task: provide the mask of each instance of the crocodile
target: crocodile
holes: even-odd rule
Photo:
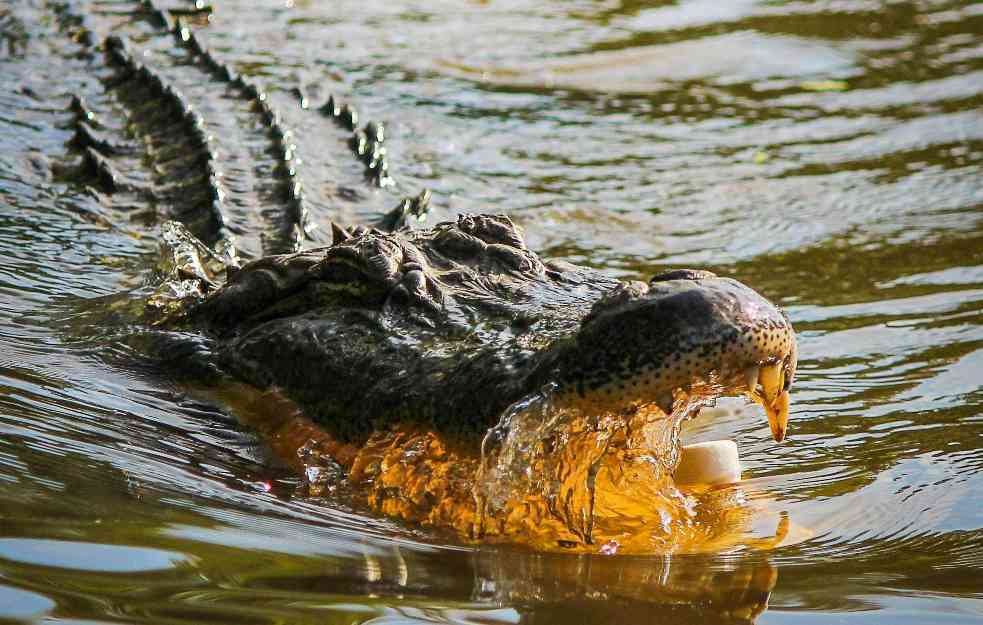
[[[298,145],[268,93],[216,57],[188,19],[206,8],[162,9],[147,0],[132,3],[132,26],[142,44],[170,40],[158,68],[127,37],[94,21],[93,14],[65,4],[61,20],[98,71],[105,92],[77,96],[69,103],[76,160],[59,174],[84,185],[99,202],[116,207],[149,206],[147,220],[162,222],[157,287],[146,299],[134,333],[167,366],[218,388],[236,388],[241,397],[260,397],[264,415],[254,422],[297,468],[334,472],[378,512],[453,530],[476,540],[533,536],[531,544],[587,545],[616,532],[605,522],[681,508],[670,479],[679,451],[679,424],[722,395],[742,395],[763,406],[775,441],[785,438],[797,358],[796,337],[786,314],[755,291],[733,279],[694,269],[667,271],[644,281],[621,281],[594,269],[543,258],[527,247],[521,228],[505,215],[468,214],[423,228],[431,197],[425,189],[401,199],[373,224],[318,226],[303,186]],[[315,113],[348,133],[349,150],[364,170],[364,182],[380,190],[397,188],[386,158],[384,125],[372,121],[361,126],[355,109],[331,97]],[[203,116],[176,80],[190,89],[219,84],[228,119]],[[258,131],[239,147],[224,136],[245,126]],[[310,112],[307,95],[296,89],[297,108]]]
[[[233,270],[215,263],[216,256],[176,224],[167,225],[161,251],[182,285],[152,299],[158,327],[177,333],[179,346],[190,333],[196,340],[179,367],[201,369],[202,362],[258,389],[273,389],[296,406],[320,431],[302,430],[302,437],[314,439],[351,479],[371,492],[373,506],[395,516],[458,529],[472,535],[512,535],[537,516],[519,501],[534,494],[550,501],[549,516],[583,543],[591,543],[599,509],[597,485],[610,477],[602,469],[642,471],[637,478],[655,482],[671,474],[678,452],[678,432],[669,432],[667,445],[652,444],[654,431],[675,426],[723,393],[746,395],[763,406],[775,441],[785,439],[797,354],[794,332],[785,314],[745,284],[704,270],[681,269],[654,275],[648,282],[615,280],[594,269],[542,259],[525,245],[521,230],[505,215],[465,215],[423,230],[336,229],[333,245],[257,259]],[[516,436],[534,436],[536,451],[483,464],[516,448]],[[488,518],[489,507],[517,517],[494,528]],[[515,476],[534,467],[544,474],[531,482]],[[497,485],[508,484],[505,502]]]

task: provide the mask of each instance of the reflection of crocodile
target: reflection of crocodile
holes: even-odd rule
[[[356,580],[322,568],[316,574],[272,571],[258,566],[243,572],[238,582],[251,588],[303,589],[308,592],[380,596],[426,597],[435,577],[444,581],[439,595],[427,601],[478,601],[512,608],[518,615],[518,622],[527,625],[546,623],[617,623],[650,624],[675,623],[753,623],[766,608],[780,571],[760,554],[723,562],[700,556],[642,557],[638,558],[570,557],[565,554],[546,554],[507,549],[480,549],[465,555],[460,552],[408,550],[397,545],[385,546],[364,544],[364,578]]]
[[[421,231],[402,227],[426,210],[427,193],[403,202],[375,228],[333,228],[333,244],[302,250],[312,223],[298,182],[294,143],[266,94],[217,60],[186,25],[145,2],[139,10],[147,24],[172,32],[183,57],[166,72],[154,70],[118,36],[105,38],[106,83],[128,119],[116,125],[79,98],[74,101],[75,145],[83,156],[78,173],[97,197],[112,196],[117,203],[148,203],[169,221],[163,229],[164,284],[151,299],[155,343],[171,362],[232,376],[263,389],[274,389],[317,423],[318,451],[327,451],[382,511],[471,531],[508,535],[534,518],[527,496],[540,494],[547,503],[540,527],[557,518],[573,539],[592,542],[596,516],[605,510],[622,517],[624,502],[595,495],[601,486],[616,494],[625,482],[666,478],[678,448],[673,427],[661,447],[654,424],[677,423],[710,397],[744,392],[764,405],[776,441],[784,437],[796,360],[795,338],[786,316],[744,284],[705,272],[684,270],[656,276],[648,283],[615,281],[594,270],[543,260],[526,248],[520,230],[506,217],[468,216]],[[223,87],[228,99],[240,102],[242,122],[262,129],[263,146],[245,151],[265,160],[237,176],[236,163],[222,163],[214,128],[168,80],[168,73],[193,71]],[[331,101],[321,111],[354,132],[351,145],[376,185],[389,183],[379,124],[357,130],[354,112]],[[485,482],[523,482],[523,489],[475,489],[478,472]],[[127,166],[152,165],[145,176],[128,175]],[[242,211],[259,203],[259,219]],[[83,19],[81,40],[94,39]],[[261,257],[240,267],[239,255]]]

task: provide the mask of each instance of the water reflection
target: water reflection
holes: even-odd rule
[[[0,539],[0,547],[5,559],[16,563],[88,571],[101,571],[117,573],[141,572],[167,568],[181,563],[185,558],[177,553],[137,547],[90,544],[73,541],[38,539],[6,539]]]
[[[486,549],[475,552],[423,545],[390,530],[379,536],[348,531],[356,516],[331,531],[331,509],[320,506],[256,510],[276,501],[260,494],[254,502],[224,502],[213,496],[193,497],[184,489],[143,488],[134,493],[125,481],[115,485],[104,478],[126,475],[111,467],[76,457],[89,467],[89,476],[64,479],[65,497],[60,506],[48,501],[23,502],[6,520],[6,534],[63,536],[59,539],[5,538],[0,544],[4,574],[22,588],[1,591],[16,600],[6,615],[50,614],[99,619],[111,609],[140,621],[157,622],[161,619],[250,622],[351,622],[376,617],[399,618],[414,622],[536,622],[566,614],[583,613],[587,619],[631,618],[649,624],[686,616],[718,622],[750,622],[764,609],[779,573],[764,557],[736,558],[570,556]],[[114,504],[95,509],[80,502],[95,498],[83,489],[99,486],[100,497],[117,492]],[[4,510],[14,509],[5,497]]]
[[[445,68],[452,75],[478,80],[496,87],[505,86],[538,89],[543,88],[657,96],[662,92],[676,90],[679,84],[697,80],[719,85],[738,84],[769,79],[834,75],[841,77],[857,73],[851,54],[803,38],[770,36],[747,31],[650,46],[632,46],[624,49],[592,52],[586,55],[566,56],[557,60],[540,60],[528,66],[504,67],[474,67],[449,61],[438,61],[438,67]],[[787,58],[800,59],[796,64],[788,64]]]
[[[517,607],[522,623],[559,622],[563,619],[583,619],[585,614],[594,622],[629,622],[648,623],[705,621],[716,622],[753,622],[766,609],[770,594],[778,578],[778,571],[765,558],[749,558],[727,562],[717,562],[677,556],[658,559],[641,558],[583,557],[576,558],[534,554],[518,554],[511,557],[491,556],[479,553],[476,559],[481,595]]]

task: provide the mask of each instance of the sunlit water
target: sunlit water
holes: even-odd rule
[[[364,222],[424,185],[434,190],[435,220],[466,211],[506,212],[523,225],[530,245],[547,255],[603,268],[615,276],[642,278],[667,267],[705,267],[739,278],[786,307],[799,333],[800,360],[789,440],[776,446],[758,409],[736,402],[708,412],[683,432],[688,439],[735,438],[745,467],[744,492],[810,536],[768,552],[663,557],[539,554],[499,548],[471,549],[436,531],[422,531],[348,508],[330,493],[310,497],[299,475],[275,462],[261,440],[223,405],[192,395],[150,364],[137,364],[102,328],[78,328],[113,295],[149,280],[154,228],[52,176],[52,164],[65,160],[69,95],[99,87],[43,1],[24,0],[0,11],[0,621],[151,623],[554,622],[983,623],[983,113],[983,10],[972,2],[830,3],[392,2],[322,3],[222,2],[202,29],[215,52],[267,86],[299,138],[303,178],[316,219]],[[337,92],[386,125],[395,188],[380,192],[358,182],[360,171],[335,129],[298,107],[288,89],[302,85],[315,103]],[[132,3],[102,4],[98,24],[124,23]]]

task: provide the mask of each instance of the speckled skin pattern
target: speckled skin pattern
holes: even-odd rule
[[[787,317],[761,296],[740,282],[704,271],[683,270],[655,276],[647,285],[637,283],[621,288],[623,295],[608,296],[597,304],[584,322],[576,338],[577,348],[559,360],[559,369],[565,373],[561,380],[578,397],[609,405],[631,397],[643,401],[688,386],[714,372],[718,383],[727,386],[744,370],[753,365],[780,362],[786,368],[789,385],[794,375],[796,347],[794,333]]]
[[[262,388],[276,386],[335,436],[356,442],[388,423],[411,420],[476,442],[510,404],[551,383],[558,400],[582,404],[587,409],[628,410],[712,375],[733,387],[746,367],[782,361],[789,384],[794,374],[794,334],[784,314],[754,291],[736,281],[704,272],[683,270],[654,277],[650,284],[619,281],[587,268],[542,260],[525,246],[520,230],[506,216],[466,215],[428,230],[389,232],[361,229],[357,234],[338,229],[338,242],[327,248],[262,258],[230,273],[228,282],[192,306],[176,324],[204,329],[213,341],[211,355],[223,370]]]

